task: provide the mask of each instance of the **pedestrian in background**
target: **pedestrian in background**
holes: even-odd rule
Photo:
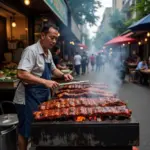
[[[101,63],[100,52],[96,57],[96,71],[100,71]]]
[[[82,65],[82,74],[84,75],[86,72],[86,68],[88,59],[88,55],[87,57],[86,52],[83,52],[82,59],[82,63],[81,61]]]
[[[80,75],[80,70],[81,62],[82,58],[78,52],[77,51],[75,57],[74,55],[74,60],[75,70],[77,75]]]
[[[65,66],[62,66],[60,63],[61,61],[59,56],[61,52],[60,49],[59,45],[55,45],[57,46],[54,46],[52,50],[53,52],[53,60],[56,67],[61,70],[65,69],[69,69]]]

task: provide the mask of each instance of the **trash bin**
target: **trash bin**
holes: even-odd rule
[[[0,150],[17,150],[17,138],[16,129],[17,127],[18,119],[16,114],[3,114],[5,115],[0,115]]]

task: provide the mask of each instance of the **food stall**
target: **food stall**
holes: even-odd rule
[[[139,124],[132,116],[132,111],[128,107],[126,103],[118,98],[117,98],[116,94],[109,92],[107,85],[103,84],[77,82],[64,85],[56,91],[54,96],[52,100],[43,103],[39,106],[39,110],[36,112],[34,112],[34,121],[32,124],[31,138],[32,138],[31,146],[30,150],[45,150],[55,148],[60,148],[64,147],[67,148],[80,149],[84,149],[88,147],[88,149],[111,150],[132,150],[133,146],[139,146]]]
[[[1,97],[0,102],[3,101],[13,101],[13,96],[14,98],[15,91],[19,82],[19,81],[16,76],[17,70],[17,64],[15,63],[9,63],[7,64],[6,64],[2,66],[1,65],[0,72],[0,93]]]

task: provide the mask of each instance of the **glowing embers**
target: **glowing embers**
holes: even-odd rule
[[[77,116],[75,119],[76,122],[81,122],[86,120],[87,119],[83,116]]]

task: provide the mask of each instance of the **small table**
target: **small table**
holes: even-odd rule
[[[150,69],[146,69],[148,70],[141,70],[141,72],[146,74],[150,74]]]
[[[127,67],[134,68],[138,65],[135,63],[128,63],[127,65],[129,66]]]

